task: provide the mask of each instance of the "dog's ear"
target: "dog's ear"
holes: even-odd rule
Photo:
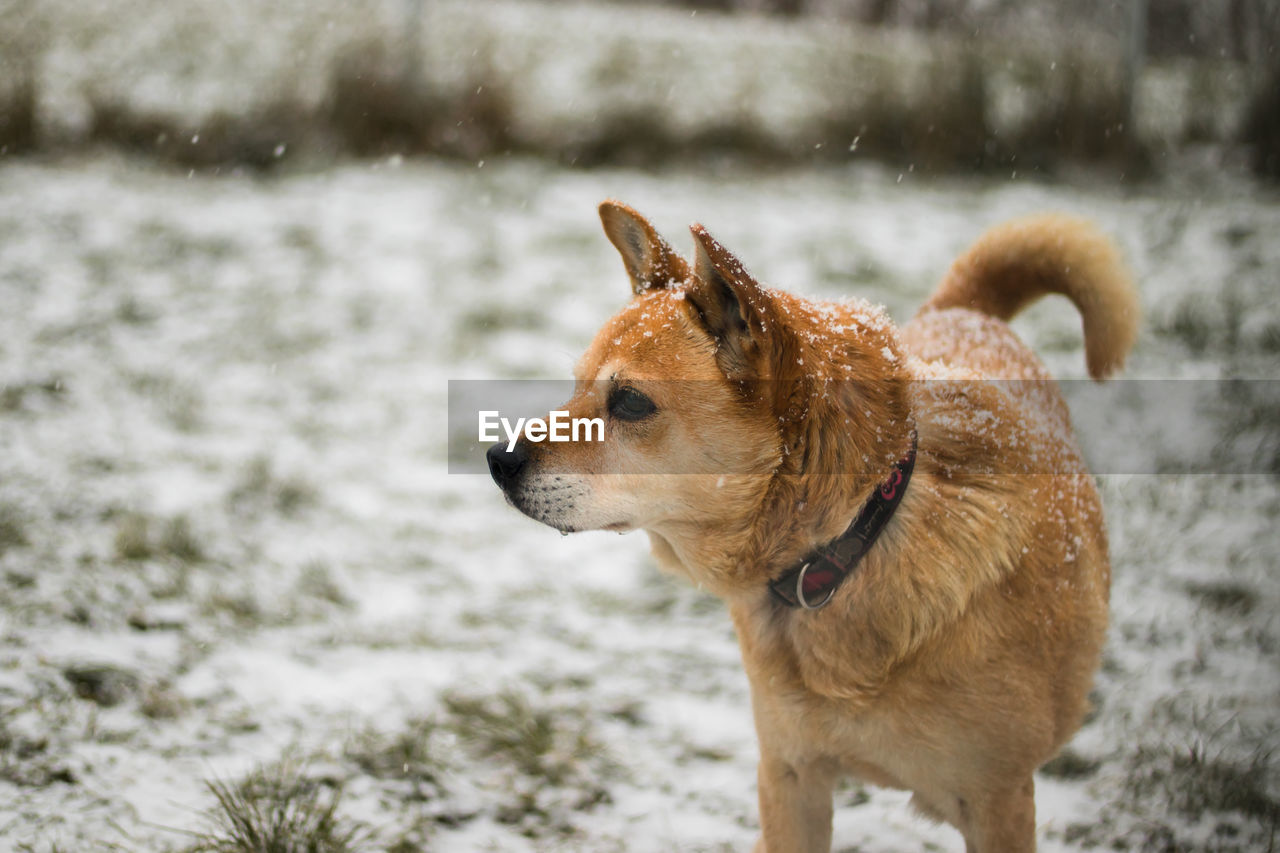
[[[629,206],[613,200],[608,200],[600,205],[599,212],[606,235],[621,255],[636,296],[648,290],[668,287],[673,283],[683,282],[689,275],[688,265],[656,231],[648,221]]]
[[[781,330],[770,328],[773,311],[769,296],[744,268],[739,260],[714,239],[702,225],[695,225],[691,228],[695,241],[694,281],[686,292],[686,297],[696,309],[703,325],[718,342],[717,358],[723,371],[731,378],[747,378],[760,375],[759,356],[773,334]]]

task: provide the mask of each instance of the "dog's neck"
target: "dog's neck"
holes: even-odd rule
[[[820,484],[816,486],[812,475],[777,474],[761,493],[756,511],[736,520],[709,526],[707,522],[668,522],[648,528],[652,553],[661,568],[727,600],[754,596],[768,588],[768,584],[793,569],[818,548],[836,543],[849,536],[853,527],[868,545],[888,524],[905,488],[915,454],[915,436],[909,433],[902,458],[867,476],[819,475]],[[900,489],[891,505],[876,496],[896,478]],[[877,508],[880,515],[859,520],[869,507]]]
[[[655,557],[664,568],[726,599],[755,595],[814,550],[839,538],[912,446],[915,419],[908,393],[910,378],[894,326],[880,312],[861,305],[823,306],[776,292],[772,297],[785,307],[775,328],[791,330],[775,337],[787,346],[768,361],[757,404],[776,415],[777,451],[773,470],[762,483],[753,511],[736,513],[719,523],[673,521],[649,528]]]
[[[787,606],[810,610],[819,609],[829,603],[836,590],[857,568],[858,564],[874,544],[894,515],[910,484],[917,450],[917,442],[913,433],[910,449],[894,466],[888,478],[875,490],[854,519],[840,536],[808,553],[799,563],[767,585],[778,601]]]

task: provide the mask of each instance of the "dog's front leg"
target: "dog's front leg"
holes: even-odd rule
[[[826,853],[830,850],[832,829],[832,794],[837,770],[832,762],[821,760],[790,762],[764,754],[758,768],[759,799],[762,834],[754,853]]]
[[[966,839],[966,853],[1032,853],[1036,850],[1035,821],[1034,779],[1029,777],[1023,783],[1010,785],[1006,790],[991,792],[974,800],[962,830]]]

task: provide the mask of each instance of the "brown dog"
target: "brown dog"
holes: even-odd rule
[[[560,531],[644,529],[660,565],[719,595],[729,605],[750,683],[761,754],[758,776],[762,837],[756,850],[783,853],[830,850],[833,782],[842,774],[912,791],[918,809],[961,830],[971,853],[1013,853],[1035,849],[1033,773],[1079,726],[1105,634],[1110,564],[1099,498],[1072,436],[1067,407],[1046,370],[1003,322],[1043,294],[1066,294],[1082,313],[1089,373],[1099,380],[1120,366],[1135,336],[1138,311],[1133,288],[1111,244],[1083,221],[1050,215],[997,227],[957,260],[928,304],[901,330],[866,302],[814,302],[762,286],[700,226],[694,226],[696,259],[691,267],[633,209],[608,201],[599,208],[606,233],[623,257],[635,298],[602,328],[578,364],[569,415],[605,419],[603,441],[497,446],[488,453],[491,471],[513,506]]]

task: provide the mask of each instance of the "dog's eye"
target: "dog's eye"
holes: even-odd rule
[[[614,390],[609,397],[608,410],[613,417],[628,421],[637,421],[647,417],[656,411],[656,406],[649,398],[632,388],[622,387]]]

